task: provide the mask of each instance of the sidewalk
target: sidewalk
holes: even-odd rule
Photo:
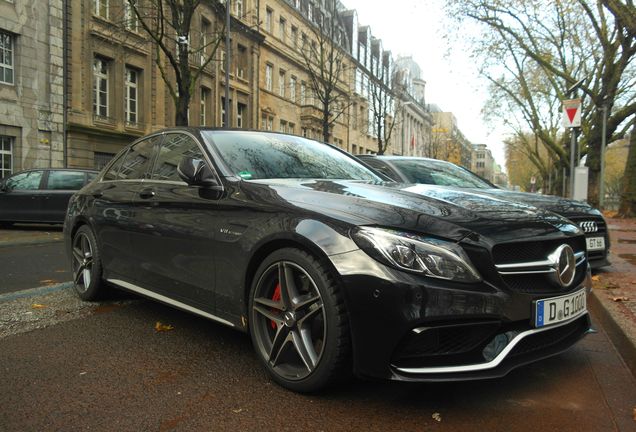
[[[621,219],[607,218],[611,241],[611,251],[610,260],[612,265],[599,270],[593,277],[593,293],[589,301],[589,307],[595,314],[596,318],[600,320],[632,373],[636,376],[636,219]]]
[[[63,241],[63,236],[62,225],[22,225],[18,224],[8,229],[0,229],[0,247],[9,246],[13,246],[31,244],[36,244]]]

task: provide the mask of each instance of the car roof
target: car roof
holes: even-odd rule
[[[101,172],[98,170],[87,168],[58,168],[42,167],[40,168],[31,168],[16,172],[11,174],[12,176],[18,174],[26,172],[41,171],[69,171],[82,172],[97,173]]]
[[[391,155],[376,155],[367,154],[363,155],[355,155],[362,159],[371,159],[394,160],[407,160],[422,161],[439,162],[448,164],[452,164],[454,163],[445,160],[432,158],[411,156]]]

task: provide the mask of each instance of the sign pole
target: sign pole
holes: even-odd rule
[[[570,128],[571,134],[570,157],[570,186],[569,195],[572,200],[574,197],[575,172],[576,135],[576,131],[575,128]]]
[[[607,114],[607,103],[602,108],[603,112],[602,137],[600,159],[600,170],[599,193],[599,209],[603,209],[604,205],[605,185],[604,181],[605,163],[606,140]]]

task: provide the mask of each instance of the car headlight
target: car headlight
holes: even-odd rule
[[[454,243],[410,233],[371,227],[361,227],[352,232],[352,237],[358,246],[375,259],[383,263],[399,269],[441,279],[469,283],[482,281],[480,275],[472,265],[464,250]]]

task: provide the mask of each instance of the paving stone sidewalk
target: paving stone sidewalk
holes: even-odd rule
[[[602,322],[610,337],[634,375],[636,376],[636,219],[628,219],[606,218],[611,240],[611,251],[610,260],[613,264],[594,273],[593,280],[593,294],[588,305]]]

